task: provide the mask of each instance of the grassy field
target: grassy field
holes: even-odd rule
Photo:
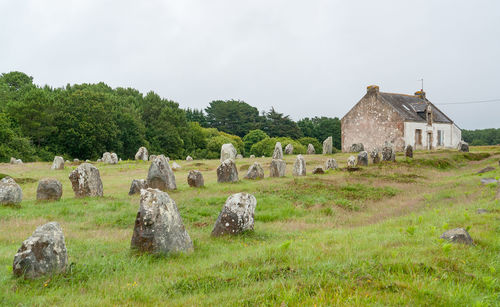
[[[23,189],[23,201],[20,207],[0,207],[0,306],[43,305],[101,306],[122,305],[136,306],[167,305],[253,306],[257,305],[306,306],[346,305],[353,306],[376,305],[500,306],[500,203],[495,199],[496,185],[480,185],[481,177],[500,177],[500,147],[473,147],[469,155],[453,151],[417,152],[413,161],[398,155],[397,162],[368,166],[356,172],[330,171],[323,175],[311,175],[312,168],[325,162],[328,157],[320,155],[306,156],[308,177],[293,178],[291,172],[295,156],[287,156],[287,177],[268,179],[270,158],[237,160],[240,182],[232,184],[216,184],[217,161],[176,161],[183,167],[176,174],[178,189],[168,193],[176,202],[195,247],[194,253],[161,257],[147,254],[139,255],[130,252],[130,242],[140,197],[127,195],[132,178],[146,178],[149,162],[124,161],[117,165],[96,164],[101,173],[105,197],[99,198],[75,199],[68,176],[77,165],[67,165],[63,171],[50,171],[50,163],[29,163],[22,165],[0,164],[0,172],[14,177]],[[70,265],[68,273],[30,281],[12,277],[12,258],[22,243],[40,224],[57,220],[64,230]],[[226,198],[236,192],[250,192],[257,198],[255,231],[234,237],[212,238],[210,232]],[[63,198],[58,202],[39,203],[35,201],[37,182],[42,177],[55,177],[63,183]],[[474,246],[451,244],[438,238],[444,231],[457,227],[467,228],[475,242]],[[258,161],[264,165],[266,178],[257,182],[242,179],[252,161]],[[206,188],[191,189],[187,184],[187,171],[197,169],[204,173]],[[340,166],[345,167],[348,154],[334,154]],[[475,172],[487,166],[495,166],[496,170],[479,176]],[[485,214],[476,214],[478,207],[490,210]]]

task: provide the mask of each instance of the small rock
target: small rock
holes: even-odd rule
[[[354,143],[356,144],[352,144],[350,148],[349,152],[359,152],[364,151],[364,145],[361,143]]]
[[[482,174],[487,172],[494,171],[495,169],[495,167],[489,166],[487,167],[482,169],[475,174]]]
[[[103,196],[103,187],[99,171],[96,167],[91,164],[87,163],[83,163],[70,173],[69,178],[72,184],[72,188],[75,194],[75,197],[88,197]]]
[[[292,144],[287,144],[285,148],[285,154],[289,155],[293,154],[293,151],[294,149]]]
[[[109,164],[117,164],[118,162],[118,158],[116,154],[117,153],[112,153],[106,152],[103,154],[102,161],[103,162]]]
[[[233,144],[229,143],[225,144],[224,143],[221,147],[220,161],[221,163],[228,159],[232,159],[233,160],[236,158],[237,152]]]
[[[68,259],[63,232],[61,226],[56,222],[51,222],[36,228],[35,232],[28,239],[24,241],[14,257],[13,266],[13,272],[15,276],[24,276],[25,279],[34,279],[46,275],[64,272],[66,269]]]
[[[315,149],[313,145],[312,144],[308,144],[307,150],[307,154],[310,155],[315,154]]]
[[[186,158],[186,161],[193,161],[193,158],[192,157],[188,155]]]
[[[63,157],[59,156],[55,156],[53,162],[52,167],[51,165],[51,170],[63,170],[64,168],[64,161]]]
[[[148,161],[149,155],[148,151],[146,147],[140,147],[135,155],[135,160],[139,160]]]
[[[68,160],[66,160],[65,163],[69,164],[71,162]]]
[[[463,228],[458,228],[447,231],[440,236],[440,238],[455,243],[461,243],[471,245],[473,244],[473,241],[468,232]]]
[[[235,162],[231,159],[226,159],[226,160],[222,162],[220,166],[217,169],[217,182],[221,183],[228,182],[237,182],[238,180],[238,173],[237,168]]]
[[[276,142],[272,157],[272,159],[283,159],[283,155],[282,146],[280,142]]]
[[[286,163],[284,160],[280,159],[272,159],[270,166],[270,177],[281,177],[285,176],[286,170]]]
[[[326,161],[325,166],[325,170],[330,170],[328,169],[335,170],[339,167],[338,166],[337,161],[333,158],[330,158]]]
[[[37,201],[53,200],[58,201],[61,197],[63,192],[62,188],[62,184],[57,179],[49,178],[45,178],[40,180],[38,184],[36,197]]]
[[[255,157],[256,156],[252,154],[251,156],[250,154],[250,159],[254,159]]]
[[[214,236],[220,236],[228,234],[231,235],[235,235],[245,231],[254,230],[254,213],[257,203],[256,199],[253,195],[246,193],[238,193],[232,195],[227,199],[223,208],[218,217],[211,235]]]
[[[204,185],[204,180],[203,176],[201,172],[197,170],[190,170],[187,178],[188,184],[191,187],[203,187]]]
[[[131,183],[131,184],[128,195],[131,195],[140,193],[141,189],[147,189],[147,181],[144,179],[133,179]]]
[[[22,190],[20,186],[15,182],[15,180],[10,177],[5,177],[0,180],[0,205],[14,205],[19,204],[22,200]]]
[[[12,157],[11,156],[10,163],[11,164],[23,164],[23,161],[20,159],[16,159]]]
[[[333,150],[333,140],[332,136],[330,136],[324,140],[323,143],[323,148],[322,153],[325,154],[332,154]]]
[[[80,160],[76,158],[72,161],[75,163],[79,163],[80,161]]]
[[[151,161],[151,162],[155,160],[157,156],[158,155],[150,155],[149,157],[149,161]]]
[[[158,155],[155,159],[151,164],[148,172],[147,181],[147,185],[149,188],[158,189],[163,191],[170,190],[174,190],[177,188],[176,183],[175,176],[167,160],[164,155]]]
[[[480,180],[481,184],[485,184],[484,185],[488,184],[497,183],[497,180],[494,178],[481,178]]]
[[[485,209],[480,208],[476,210],[476,213],[479,214],[485,214],[489,212],[489,211]]]
[[[177,171],[181,169],[181,167],[178,163],[174,162],[172,164],[172,170]]]
[[[468,143],[464,141],[460,141],[458,145],[458,151],[463,152],[469,152],[469,147]]]
[[[102,159],[98,158],[100,159],[96,159],[98,160],[95,162],[100,163],[102,162]]]
[[[372,163],[375,164],[380,163],[380,154],[378,149],[376,148],[375,148],[370,152],[370,156],[372,160]]]
[[[357,157],[357,165],[360,166],[368,166],[368,153],[365,151],[360,151]]]
[[[241,154],[237,154],[239,155],[236,155],[236,159],[243,159],[243,156]]]
[[[312,172],[312,174],[324,174],[325,172],[322,166],[318,166],[314,168]]]
[[[408,158],[413,158],[413,147],[411,145],[407,145],[405,149],[405,156]]]
[[[250,166],[244,178],[247,179],[260,179],[264,178],[264,171],[262,167],[258,162],[254,162],[254,164]]]
[[[299,154],[297,157],[293,167],[293,171],[292,172],[293,176],[306,176],[306,163],[302,155]]]
[[[356,167],[356,158],[354,156],[350,156],[347,161],[347,168],[352,168]]]
[[[382,160],[385,161],[391,161],[395,162],[395,154],[393,150],[392,146],[384,146],[382,149]]]

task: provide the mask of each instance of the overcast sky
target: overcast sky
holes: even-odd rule
[[[317,116],[342,117],[365,93],[367,85],[376,84],[385,92],[413,93],[421,87],[418,79],[423,78],[427,97],[435,104],[500,99],[500,1],[430,1],[316,1],[228,0],[136,1],[70,0],[50,1],[0,0],[0,72],[21,71],[33,76],[36,84],[58,87],[71,83],[94,83],[102,81],[113,87],[133,87],[144,93],[152,90],[164,97],[178,102],[181,107],[205,108],[211,100],[241,99],[261,110],[275,109],[296,119]],[[440,106],[461,128],[500,128],[500,101],[485,103]]]

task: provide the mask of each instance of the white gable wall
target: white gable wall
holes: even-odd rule
[[[416,149],[426,149],[428,140],[428,132],[432,132],[432,149],[443,148],[457,148],[459,143],[461,139],[461,130],[454,124],[435,123],[434,122],[432,126],[428,126],[426,122],[404,122],[404,137],[405,145],[412,145]],[[416,129],[421,129],[422,133],[422,145],[415,144],[415,135]],[[441,130],[443,134],[443,145],[438,146],[438,130]]]

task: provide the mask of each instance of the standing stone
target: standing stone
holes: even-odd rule
[[[61,226],[56,222],[50,222],[37,228],[29,238],[24,241],[14,257],[13,266],[13,272],[16,277],[24,276],[25,279],[34,279],[46,275],[64,272],[68,263],[68,259],[63,232]]]
[[[157,155],[150,155],[149,157],[149,161],[154,161],[157,157]]]
[[[361,143],[354,143],[356,144],[352,144],[349,151],[352,152],[359,152],[364,151],[364,145]]]
[[[237,152],[233,144],[229,143],[227,144],[223,144],[221,148],[220,161],[220,162],[224,162],[225,160],[230,159],[235,160],[237,153]]]
[[[96,160],[97,163],[101,163],[102,161],[102,159],[100,158]]]
[[[281,177],[285,176],[286,168],[286,163],[284,160],[280,159],[272,159],[270,166],[270,177]]]
[[[22,190],[20,186],[15,182],[15,180],[10,177],[5,177],[0,180],[0,205],[14,205],[19,204],[22,200]]]
[[[117,164],[120,160],[121,162],[121,159],[119,160],[116,153],[111,153],[111,156],[112,164]]]
[[[77,198],[82,197],[88,197],[103,196],[103,187],[102,182],[100,176],[99,170],[91,164],[87,163],[83,163],[70,173],[69,178],[72,184],[72,188]]]
[[[76,158],[72,161],[75,163],[80,163],[80,160],[77,158]]]
[[[395,154],[392,147],[387,145],[383,147],[382,152],[382,160],[385,161],[391,161],[395,162]]]
[[[66,160],[65,163],[69,164],[71,162],[68,160]],[[98,162],[101,162],[99,160],[101,159],[99,159]]]
[[[352,168],[356,167],[356,158],[354,156],[350,156],[347,161],[347,168]]]
[[[328,169],[334,170],[338,168],[338,166],[337,162],[334,158],[330,158],[326,161],[325,166],[325,170],[330,170]]]
[[[88,159],[84,161],[87,163],[89,163],[92,162]]]
[[[332,136],[329,136],[328,138],[324,140],[323,145],[323,149],[322,153],[325,154],[332,154],[333,148],[333,141]]]
[[[192,187],[203,187],[204,185],[204,180],[203,176],[201,172],[197,170],[191,170],[188,175],[187,180],[189,186]]]
[[[254,162],[254,164],[250,166],[244,178],[247,179],[260,179],[264,178],[264,171],[262,167],[258,162]]]
[[[140,193],[141,189],[146,189],[147,187],[147,181],[144,179],[133,179],[130,187],[128,195],[131,195]]]
[[[13,157],[11,157],[10,162],[10,164],[23,164],[23,161],[20,159],[16,159]]]
[[[255,157],[256,156],[252,154],[251,156],[250,154],[250,159],[254,159]]]
[[[405,156],[408,158],[413,158],[413,147],[411,145],[407,145],[405,149]]]
[[[236,159],[243,159],[243,156],[240,154],[239,153],[236,157]]]
[[[323,168],[324,167],[318,166],[314,168],[312,172],[314,174],[324,174],[325,172]]]
[[[289,155],[293,154],[293,151],[294,149],[292,144],[287,144],[285,148],[285,154]]]
[[[469,245],[473,245],[473,241],[468,232],[463,228],[458,228],[447,231],[440,236],[440,238],[455,243],[460,243]]]
[[[469,152],[469,147],[468,143],[464,141],[460,141],[458,145],[458,151],[463,152]]]
[[[238,173],[236,165],[233,159],[226,159],[226,160],[222,162],[220,166],[217,169],[217,182],[221,183],[228,182],[237,182],[238,180]]]
[[[310,155],[315,154],[315,149],[313,145],[312,144],[308,144],[307,150],[307,154]]]
[[[370,152],[370,156],[372,160],[373,165],[374,164],[376,164],[380,163],[380,158],[381,160],[379,150],[376,148],[375,148]]]
[[[175,176],[167,160],[164,155],[159,155],[151,164],[148,172],[147,181],[147,185],[149,188],[158,189],[163,191],[176,189],[176,183]]]
[[[36,197],[37,201],[53,200],[57,201],[61,199],[62,193],[62,184],[57,179],[49,178],[44,178],[39,181],[37,189],[37,193]]]
[[[254,213],[257,203],[256,199],[253,195],[246,193],[238,193],[232,195],[227,199],[223,208],[218,217],[211,235],[214,236],[220,236],[228,234],[231,235],[235,235],[247,231],[254,230]]]
[[[175,202],[168,194],[157,189],[148,188],[141,190],[140,206],[136,218],[131,244],[131,248],[139,251],[160,254],[183,252],[191,252],[193,249],[193,243],[184,226],[179,212]]]
[[[178,163],[174,162],[172,164],[172,170],[177,171],[181,169],[181,167]]]
[[[306,176],[306,163],[302,155],[299,154],[297,157],[293,167],[293,173],[292,171],[293,176]]]
[[[55,156],[53,162],[52,167],[51,165],[51,170],[60,170],[64,169],[64,160],[63,158],[59,156]]]
[[[103,162],[109,164],[117,164],[118,162],[118,158],[116,154],[117,153],[112,153],[106,152],[103,154],[102,161]]]
[[[272,159],[283,159],[283,155],[282,146],[280,142],[276,142],[272,157]]]
[[[149,154],[147,148],[145,147],[140,147],[135,155],[135,160],[139,160],[148,161]]]
[[[193,161],[193,158],[192,157],[188,155],[186,158],[186,161]]]
[[[362,151],[358,153],[357,160],[357,165],[360,166],[368,166],[368,153],[366,151]]]

